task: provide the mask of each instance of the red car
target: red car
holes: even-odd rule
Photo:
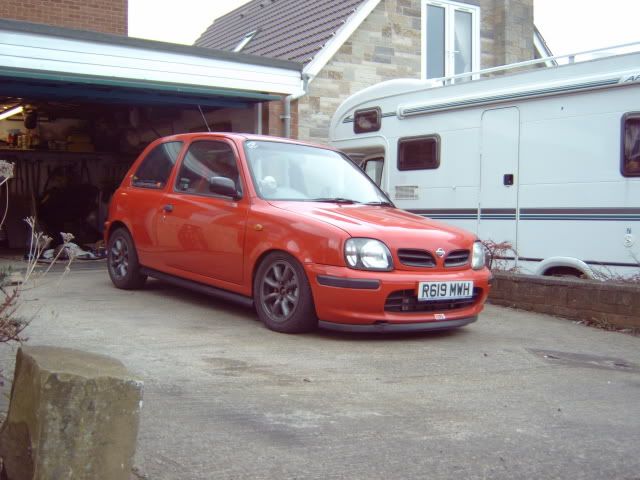
[[[115,287],[126,289],[140,288],[149,276],[253,306],[266,326],[280,332],[301,332],[320,327],[351,331],[425,331],[463,326],[476,320],[489,293],[490,272],[485,268],[484,248],[473,234],[396,209],[387,196],[345,155],[328,147],[264,136],[221,133],[196,133],[177,135],[156,140],[135,161],[112,200],[104,234],[108,247],[108,270]]]

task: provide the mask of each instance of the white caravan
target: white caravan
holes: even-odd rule
[[[507,258],[523,272],[548,275],[598,276],[598,272],[624,276],[640,274],[640,63],[640,52],[557,65],[558,58],[541,59],[534,69],[521,72],[535,61],[437,80],[395,80],[384,82],[352,95],[337,109],[330,126],[330,143],[356,159],[400,208],[475,231],[481,239],[512,244],[516,253]]]

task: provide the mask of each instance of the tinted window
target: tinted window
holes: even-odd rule
[[[435,134],[434,136],[410,138],[399,140],[398,149],[398,170],[411,170],[434,169],[438,168],[440,163],[440,138]]]
[[[211,177],[225,177],[233,180],[237,191],[241,192],[239,174],[235,156],[230,145],[224,142],[216,141],[198,141],[191,144],[185,156],[176,179],[176,190],[187,193],[205,195],[213,195],[209,188]]]
[[[167,182],[182,146],[182,142],[168,142],[156,146],[145,158],[133,177],[133,185],[139,187],[163,189]]]
[[[623,120],[622,151],[622,164],[621,168],[623,176],[640,176],[640,113],[626,115]]]

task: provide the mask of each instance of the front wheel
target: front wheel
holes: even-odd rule
[[[147,276],[140,273],[140,267],[134,243],[128,231],[123,228],[117,228],[110,236],[107,249],[107,259],[109,275],[113,283],[117,288],[126,289],[134,289],[141,288],[145,283]]]
[[[299,263],[291,256],[283,252],[275,252],[270,254],[262,261],[256,273],[254,281],[254,301],[259,318],[269,328],[275,331],[286,333],[300,333],[316,329],[318,321],[309,284],[305,272]]]

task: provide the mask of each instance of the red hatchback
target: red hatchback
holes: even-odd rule
[[[283,332],[301,332],[320,327],[352,331],[421,331],[460,327],[476,320],[488,295],[490,272],[485,268],[483,247],[473,234],[396,209],[387,196],[345,155],[331,148],[278,138],[240,134],[197,133],[171,136],[154,141],[136,160],[112,199],[105,234],[108,247],[108,271],[115,286],[126,289],[140,288],[149,276],[256,307],[259,318],[271,329]]]

